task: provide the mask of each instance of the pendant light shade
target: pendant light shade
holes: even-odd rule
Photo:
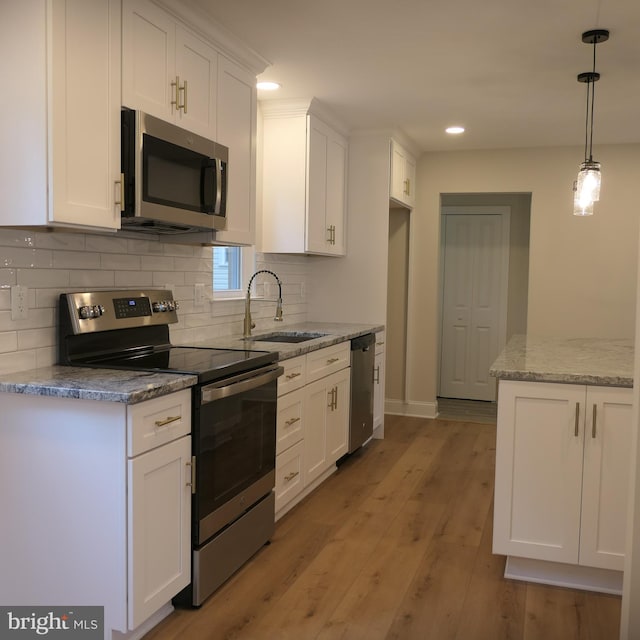
[[[584,161],[580,166],[577,179],[574,183],[574,201],[573,214],[579,216],[588,216],[594,213],[594,202],[598,201],[600,196],[601,176],[600,163],[593,160],[592,154],[595,83],[600,78],[600,74],[595,72],[596,54],[596,44],[608,40],[610,31],[599,29],[588,31],[582,34],[582,41],[589,44],[593,44],[593,71],[582,73],[577,76],[577,81],[587,84],[587,98],[585,132],[585,154]]]
[[[582,216],[593,215],[593,203],[599,200],[601,180],[600,163],[591,161],[586,161],[581,164],[574,190],[574,215]]]

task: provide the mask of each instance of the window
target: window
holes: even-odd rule
[[[254,260],[254,251],[252,247],[216,246],[213,250],[213,286],[214,298],[233,298],[244,297],[249,279],[253,272]]]

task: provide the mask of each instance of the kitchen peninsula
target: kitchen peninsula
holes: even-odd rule
[[[625,546],[627,495],[629,485],[634,343],[623,339],[553,339],[518,335],[513,337],[489,372],[499,379],[493,553],[507,555],[505,577],[612,593],[621,593]]]

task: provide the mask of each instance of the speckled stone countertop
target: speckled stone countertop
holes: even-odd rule
[[[264,351],[278,351],[280,361],[288,359],[355,338],[368,333],[376,333],[384,330],[384,325],[352,323],[333,323],[308,322],[294,325],[286,325],[266,331],[254,330],[252,338],[247,340],[237,335],[207,340],[195,343],[189,343],[189,346],[241,349],[250,349]],[[319,337],[296,343],[274,342],[259,341],[261,335],[267,336],[278,332],[295,333],[312,333],[325,334]]]
[[[13,373],[0,376],[0,392],[118,402],[129,404],[134,404],[190,387],[197,383],[197,377],[193,375],[129,371],[62,366],[53,366],[44,368]],[[383,331],[384,325],[325,323],[305,323],[296,325],[284,325],[279,331],[294,332],[312,332],[326,335],[299,343],[262,342],[258,339],[247,341],[238,335],[187,345],[219,348],[250,349],[262,351],[278,352],[280,361],[351,339],[365,333]],[[257,333],[256,338],[262,334],[267,335],[275,331]]]
[[[0,376],[0,392],[117,402],[129,404],[135,404],[193,386],[197,381],[197,377],[192,375],[128,371],[65,366],[55,366],[13,373]]]
[[[521,335],[517,335],[512,337],[503,351],[493,364],[489,373],[499,379],[625,387],[633,387],[634,351],[633,341],[629,339],[611,339],[581,338],[569,339],[536,337]]]

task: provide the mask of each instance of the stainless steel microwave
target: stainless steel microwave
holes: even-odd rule
[[[121,151],[124,197],[121,220],[123,229],[133,229],[155,233],[174,234],[207,230],[222,230],[226,228],[226,214],[228,159],[228,149],[217,143],[140,111],[123,108],[121,116]]]

